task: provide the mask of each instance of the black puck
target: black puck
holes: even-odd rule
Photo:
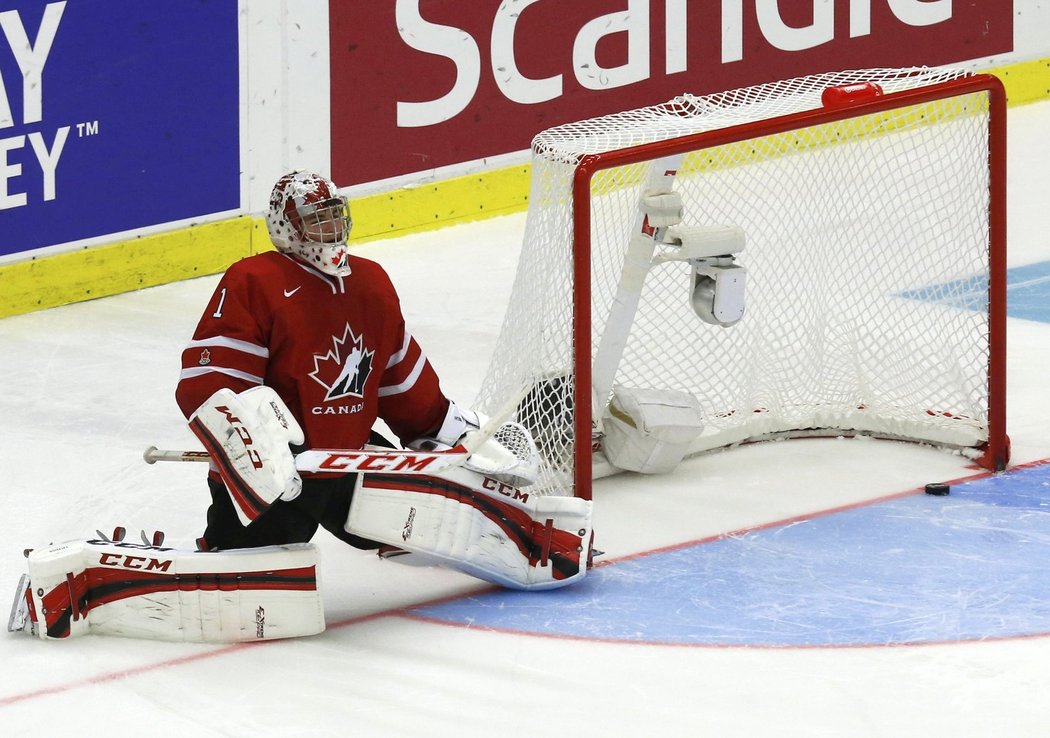
[[[930,495],[943,496],[950,494],[950,486],[945,483],[930,483],[925,485],[925,493]]]

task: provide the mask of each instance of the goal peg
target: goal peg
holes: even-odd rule
[[[883,95],[883,88],[875,82],[866,81],[857,83],[834,86],[825,88],[821,95],[821,103],[826,108],[842,107],[848,105],[872,100]]]

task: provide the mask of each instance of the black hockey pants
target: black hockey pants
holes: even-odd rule
[[[311,540],[318,528],[322,527],[340,539],[354,547],[367,550],[379,548],[381,544],[347,533],[343,528],[348,515],[357,475],[350,474],[340,477],[332,477],[304,479],[301,494],[289,502],[278,500],[247,527],[241,524],[229,494],[222,482],[209,478],[208,483],[212,500],[207,512],[207,526],[200,547],[207,550],[256,547],[292,543],[303,543]],[[385,438],[373,432],[369,442],[374,445],[393,447]]]

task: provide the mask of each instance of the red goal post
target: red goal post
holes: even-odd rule
[[[478,402],[482,410],[523,394],[517,418],[536,435],[542,458],[541,491],[590,498],[592,479],[616,469],[603,457],[603,414],[615,387],[666,388],[696,397],[705,426],[687,454],[740,443],[789,436],[864,435],[921,442],[956,450],[988,469],[1004,469],[1010,450],[1005,428],[1006,178],[1005,92],[996,77],[957,70],[915,68],[828,73],[701,97],[683,95],[665,104],[550,129],[534,139],[532,185],[524,243],[508,311]],[[699,321],[685,294],[690,264],[667,254],[675,247],[657,239],[638,257],[631,244],[641,223],[639,198],[661,178],[682,196],[684,223],[742,228],[747,244],[736,260],[748,270],[746,307],[740,323],[724,327]]]

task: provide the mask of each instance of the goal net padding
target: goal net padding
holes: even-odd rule
[[[685,94],[664,104],[555,127],[534,138],[529,206],[521,254],[504,322],[476,406],[485,411],[522,396],[515,418],[535,435],[542,459],[540,491],[589,497],[592,478],[614,471],[602,452],[610,401],[618,390],[665,390],[694,397],[704,424],[684,455],[746,442],[800,435],[864,435],[921,442],[957,450],[990,470],[1004,468],[1008,455],[1005,416],[1005,93],[996,77],[949,69],[870,69],[815,75],[700,97]],[[675,246],[653,239],[649,254],[637,252],[640,203],[647,188],[660,181],[682,196],[684,225],[740,228],[747,244],[735,259],[748,273],[743,318],[728,328],[703,321],[691,304],[694,266],[671,255]]]

